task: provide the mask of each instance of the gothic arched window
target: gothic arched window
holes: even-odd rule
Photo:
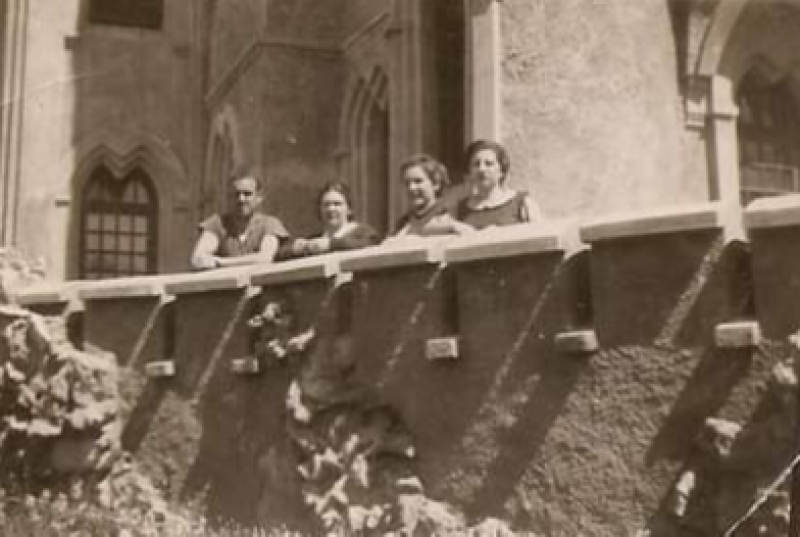
[[[741,182],[741,200],[744,205],[756,198],[800,192],[798,141],[800,133],[796,105],[787,79],[771,82],[754,70],[745,77],[740,85],[737,98],[739,116],[737,124]]]
[[[108,168],[101,165],[93,171],[83,190],[80,232],[79,274],[82,279],[94,279],[149,274],[157,272],[157,223],[158,207],[156,194],[150,179],[142,169],[136,168],[121,179],[115,178]]]

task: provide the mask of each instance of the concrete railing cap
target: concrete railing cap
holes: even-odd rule
[[[786,195],[761,198],[754,201],[744,210],[744,221],[746,229],[756,229],[786,227],[800,225],[800,195]]]
[[[14,299],[21,305],[37,305],[67,303],[75,298],[75,285],[71,282],[61,282],[43,281],[31,285],[24,288],[13,294]]]
[[[716,229],[722,230],[728,239],[740,238],[742,234],[742,226],[741,209],[737,206],[715,202],[706,202],[662,207],[641,211],[632,211],[600,217],[580,227],[580,239],[588,243],[606,240],[633,237],[689,231]]]
[[[443,244],[452,239],[454,236],[440,236],[436,237],[413,237],[392,239],[379,245],[349,252],[340,257],[340,266],[342,271],[355,272],[440,263],[443,257]]]
[[[269,265],[259,266],[253,269],[250,274],[250,283],[257,286],[274,285],[329,278],[339,273],[339,254],[333,253],[280,262]]]
[[[175,295],[237,289],[244,288],[250,284],[250,273],[254,270],[254,266],[224,268],[192,273],[184,273],[164,276],[164,289],[166,293]]]
[[[161,296],[164,292],[164,283],[167,276],[161,275],[141,276],[88,281],[78,281],[74,282],[77,297],[83,300],[90,300]]]
[[[526,224],[493,228],[458,237],[444,245],[444,261],[448,264],[540,253],[559,251],[570,253],[580,248],[581,244],[577,236],[577,223],[573,220],[560,220],[538,223],[534,225]]]

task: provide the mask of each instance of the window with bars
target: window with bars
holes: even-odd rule
[[[92,174],[84,189],[81,219],[79,269],[81,279],[97,279],[150,274],[157,271],[157,199],[151,181],[145,172],[137,168],[122,179],[115,178],[106,167],[100,166]]]
[[[164,0],[89,0],[89,20],[90,24],[96,24],[160,30],[163,24],[164,8]]]
[[[775,83],[767,80],[756,72],[752,72],[743,79],[738,94],[739,117],[737,122],[741,181],[741,201],[744,206],[755,198],[800,192],[798,142],[800,133],[797,109],[788,80],[784,79]]]

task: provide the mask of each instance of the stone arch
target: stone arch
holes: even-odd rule
[[[224,209],[225,187],[230,174],[240,167],[243,161],[241,151],[239,123],[234,110],[230,105],[225,105],[215,117],[210,128],[206,151],[206,159],[202,189],[198,196],[199,211],[203,216]]]
[[[71,205],[67,245],[67,276],[74,277],[77,273],[78,224],[81,211],[82,193],[93,170],[102,164],[118,177],[122,177],[139,166],[149,177],[157,194],[159,210],[158,249],[158,272],[168,271],[181,264],[175,258],[176,241],[188,239],[180,236],[182,219],[189,216],[194,190],[188,179],[184,165],[173,151],[161,140],[149,134],[115,130],[111,131],[98,131],[78,142],[62,161],[65,169],[74,168],[69,183]]]
[[[381,121],[388,122],[388,78],[383,69],[375,66],[367,79],[361,76],[351,78],[339,131],[340,149],[340,174],[342,181],[349,183],[355,194],[357,218],[364,220],[383,230],[388,226],[389,208],[388,137],[376,132],[377,123]],[[383,177],[376,176],[376,168],[386,166],[386,172]]]
[[[731,36],[749,0],[724,0],[718,2],[709,26],[701,45],[697,60],[695,72],[701,76],[714,76],[718,71],[718,67]]]
[[[800,65],[791,46],[771,46],[780,42],[780,37],[763,34],[760,19],[764,12],[755,9],[780,9],[796,7],[781,3],[769,4],[746,0],[724,0],[716,3],[697,49],[696,60],[689,81],[690,92],[687,102],[690,123],[705,130],[707,146],[711,198],[738,203],[740,196],[741,176],[737,126],[739,111],[736,103],[737,89],[744,76],[754,70],[760,73],[768,80],[788,79],[794,96],[800,95],[796,81],[800,72],[795,64]]]

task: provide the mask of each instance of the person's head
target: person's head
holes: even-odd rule
[[[421,212],[433,205],[449,184],[449,178],[446,167],[428,155],[419,154],[411,157],[401,164],[402,177],[412,209],[416,212]]]
[[[327,230],[337,230],[347,223],[352,217],[352,197],[351,192],[348,186],[342,182],[334,181],[326,184],[321,190],[318,197],[318,207],[320,218]]]
[[[478,140],[471,143],[467,148],[465,154],[465,164],[466,174],[471,188],[483,194],[487,194],[504,183],[510,167],[510,160],[507,152],[503,146],[497,142],[485,140]]]
[[[229,183],[229,190],[231,210],[236,216],[246,218],[252,216],[258,209],[263,200],[263,184],[260,178],[253,174],[245,174],[234,176]]]

